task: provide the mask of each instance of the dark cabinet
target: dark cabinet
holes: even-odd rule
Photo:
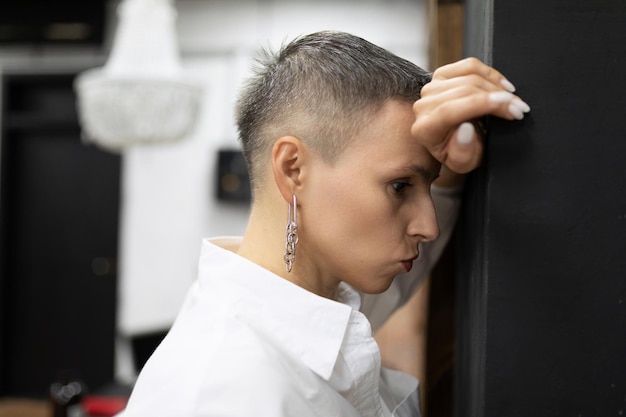
[[[2,80],[3,104],[1,139],[0,250],[0,396],[44,397],[49,384],[63,376],[79,378],[90,387],[97,387],[113,380],[114,367],[113,363],[115,330],[120,158],[83,143],[76,113],[73,85],[74,74],[22,75],[4,75]]]

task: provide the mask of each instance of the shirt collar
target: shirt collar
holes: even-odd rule
[[[263,332],[263,337],[269,338],[292,356],[299,359],[316,374],[327,380],[331,377],[346,331],[353,310],[358,310],[360,305],[360,295],[346,283],[339,284],[338,298],[341,302],[324,298],[306,290],[246,259],[235,253],[242,238],[219,238],[208,240],[204,239],[200,264],[200,280],[221,280],[220,285],[236,286],[235,297],[236,301],[235,316],[255,330]]]

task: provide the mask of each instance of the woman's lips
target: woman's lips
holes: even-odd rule
[[[413,266],[413,262],[418,259],[419,255],[416,255],[416,256],[408,260],[405,260],[401,262],[404,267],[406,271],[406,272],[410,272]]]

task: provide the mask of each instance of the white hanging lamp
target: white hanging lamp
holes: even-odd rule
[[[201,88],[185,79],[181,67],[175,28],[176,11],[172,0],[122,0],[118,7],[119,22],[109,58],[103,67],[84,71],[77,76],[75,84],[79,117],[82,126],[84,139],[110,151],[118,151],[133,144],[175,141],[185,136],[194,124],[200,106]]]

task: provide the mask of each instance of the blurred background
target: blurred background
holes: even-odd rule
[[[460,3],[430,0],[175,0],[79,1],[7,0],[0,3],[0,153],[0,397],[43,399],[53,381],[77,379],[93,390],[112,384],[131,384],[139,367],[171,324],[190,283],[195,279],[200,242],[203,237],[242,234],[247,221],[249,195],[232,113],[236,93],[259,47],[276,47],[298,35],[325,29],[344,30],[365,38],[428,69],[460,57]],[[80,78],[93,83],[81,91]],[[171,87],[173,95],[165,97],[163,91]]]

